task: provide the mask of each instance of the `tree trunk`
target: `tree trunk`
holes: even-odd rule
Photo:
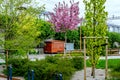
[[[96,66],[95,61],[96,63],[95,58],[95,51],[93,51],[93,54],[92,61],[93,59],[92,63],[93,61],[92,66],[92,70],[91,77],[92,75],[94,79],[95,77],[95,68]]]
[[[94,79],[95,77],[95,64],[93,64],[92,66],[92,70],[91,77],[92,75]]]
[[[92,64],[92,70],[91,77],[92,75],[94,79],[95,77],[95,51],[93,51],[92,61],[93,59]],[[95,40],[94,39],[94,41],[95,41]]]
[[[5,62],[6,64],[6,68],[8,68],[8,50],[5,50],[5,54],[6,58]]]
[[[67,37],[67,32],[65,32],[65,38],[64,49],[64,57],[66,54],[66,49]]]

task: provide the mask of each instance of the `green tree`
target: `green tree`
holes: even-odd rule
[[[98,61],[101,53],[102,51],[102,47],[101,45],[105,43],[105,38],[107,30],[106,19],[107,21],[107,12],[105,10],[105,5],[104,5],[106,1],[107,0],[84,0],[85,8],[85,22],[84,27],[85,25],[84,34],[87,37],[95,37],[97,38],[91,39],[87,39],[86,41],[87,49],[87,53],[89,56],[90,62],[92,66],[92,72],[91,74],[94,78],[95,76],[95,68]],[[96,37],[102,37],[102,39],[99,39]]]
[[[54,38],[55,32],[51,26],[52,26],[51,23],[48,22],[40,19],[39,21],[38,19],[38,29],[41,33],[39,36],[39,37],[42,41],[47,39]]]
[[[0,13],[1,17],[0,22],[3,22],[0,25],[1,34],[3,38],[2,42],[0,42],[2,44],[3,44],[4,49],[6,50],[6,55],[8,51],[13,50],[27,50],[36,46],[39,41],[38,38],[38,36],[40,33],[37,28],[36,26],[37,26],[38,15],[44,10],[44,6],[36,7],[38,6],[34,7],[33,6],[32,1],[30,0],[1,0],[0,3]]]
[[[41,11],[42,13],[44,6],[36,7],[37,8],[32,7],[31,2],[31,0],[2,0],[1,2],[0,0],[0,5],[1,5],[0,9],[1,15],[0,13],[1,17],[0,18],[1,18],[0,22],[2,22],[0,26],[0,28],[3,32],[1,33],[3,33],[4,41],[4,48],[9,50],[10,49],[21,49],[19,48],[24,49],[25,47],[27,48],[34,47],[35,41],[37,40],[38,34],[39,33],[37,28],[36,25],[37,27],[37,22],[38,18],[37,18]],[[24,7],[25,6],[27,7]]]
[[[79,26],[77,29],[73,30],[68,30],[66,37],[67,35],[67,42],[70,43],[74,43],[75,49],[79,49],[79,45],[80,41],[79,43],[80,38],[79,34],[80,36],[79,30]],[[63,40],[64,42],[64,33],[60,32],[58,33],[56,33],[54,38],[59,40]]]
[[[112,48],[116,47],[113,45],[115,41],[116,42],[120,43],[120,33],[114,32],[108,32],[108,34],[107,34],[109,38],[108,40],[109,40],[110,47]]]

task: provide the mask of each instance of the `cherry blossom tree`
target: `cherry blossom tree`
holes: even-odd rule
[[[68,30],[72,30],[77,28],[77,26],[81,21],[83,19],[79,18],[79,5],[78,7],[79,3],[79,2],[70,1],[70,6],[67,5],[69,4],[66,4],[63,0],[63,3],[60,3],[59,1],[58,6],[56,3],[54,10],[54,12],[50,12],[50,16],[49,20],[53,25],[54,30],[57,32],[64,32],[65,34],[65,44],[67,41],[66,42],[67,38],[66,35]]]

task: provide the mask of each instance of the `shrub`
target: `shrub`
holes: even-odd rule
[[[72,58],[72,64],[73,64],[75,69],[79,70],[83,69],[84,64],[82,63],[84,63],[84,59],[80,57],[76,57]]]
[[[19,76],[17,75],[22,76],[24,76],[24,74],[26,71],[24,68],[24,64],[25,66],[27,62],[28,64],[29,60],[27,59],[18,58],[20,59],[16,58],[13,58],[15,59],[9,59],[8,64],[11,64],[12,65],[13,73],[11,73],[15,76]]]
[[[70,80],[70,79],[72,75],[75,71],[76,69],[74,67],[73,60],[76,62],[78,62],[73,59],[72,60],[69,58],[58,58],[51,56],[53,57],[46,57],[45,60],[29,61],[28,59],[24,59],[18,58],[20,59],[11,59],[9,60],[9,64],[12,64],[13,70],[13,76],[24,76],[26,80],[29,80],[27,79],[28,77],[28,71],[34,70],[34,72],[35,80],[55,80],[55,76],[56,74],[60,74],[60,72],[63,76],[63,80]]]
[[[45,60],[49,63],[56,63],[57,62],[59,58],[58,57],[50,56],[46,56]]]
[[[74,57],[83,56],[83,53],[78,51],[79,52],[75,51],[77,52],[71,52],[70,55]]]
[[[110,74],[113,78],[120,79],[120,63],[116,65],[117,66],[112,67],[112,72],[111,70]]]
[[[120,72],[120,63],[118,64],[114,67],[113,68],[114,71]]]
[[[34,50],[36,49],[31,49],[30,51],[29,49],[29,54],[38,54],[38,51]]]
[[[51,65],[51,64],[46,62],[45,60],[40,60],[42,61],[38,61],[32,62],[32,61],[25,65],[24,68],[25,70],[26,68],[28,72],[29,68],[30,70],[34,70],[35,75],[33,76],[35,76],[35,80],[42,80],[40,79],[45,80],[52,80],[51,77],[52,79],[52,75],[53,75],[56,68],[55,69],[55,65]],[[28,80],[27,77],[27,71],[25,75],[26,80]],[[51,71],[50,72],[50,70],[51,70]]]
[[[50,78],[51,78],[51,80],[53,80],[53,78],[55,78],[55,74],[62,74],[63,75],[63,80],[70,80],[71,76],[75,70],[75,68],[73,66],[72,62],[71,62],[71,59],[68,58],[53,57],[53,56],[48,56],[46,57],[46,60],[49,63],[53,64],[47,68],[45,69],[50,71],[46,71],[47,74],[45,74],[47,78],[48,77],[48,79],[45,79],[45,80],[48,80],[49,79],[50,80]],[[48,72],[51,72],[51,73],[48,73]],[[50,76],[50,75],[52,75]],[[52,77],[51,77],[52,76]]]
[[[62,58],[57,61],[57,65],[56,70],[57,68],[57,73],[62,73],[63,77],[63,80],[70,80],[70,79],[72,75],[75,71],[75,69],[71,61],[71,59],[67,58]]]
[[[9,53],[9,57],[11,58],[15,57],[13,58],[18,57],[20,57],[18,58],[25,56],[26,56],[26,50],[25,50],[19,49],[21,50],[10,50]]]
[[[16,58],[11,59],[11,57],[8,61],[8,65],[12,65],[12,75],[15,76],[24,76],[24,74],[26,71],[26,69],[24,69],[24,65],[30,61],[28,59]],[[7,75],[8,74],[8,70],[6,69],[2,72]]]
[[[113,73],[113,70],[110,74],[112,78],[114,78],[116,80],[120,80],[120,72],[118,72],[114,71]]]
[[[111,48],[114,48],[113,43],[116,42],[120,43],[120,33],[112,32],[108,32],[108,37],[110,38],[108,38],[110,45]]]
[[[44,60],[38,61],[28,63],[24,69],[26,69],[29,65],[29,68],[34,70],[35,72],[35,80],[41,80],[39,79],[46,80],[54,80],[55,76],[55,74],[60,74],[61,72],[63,76],[63,80],[70,80],[71,76],[75,70],[70,60],[71,59],[58,59],[56,60],[52,57],[48,57]],[[27,75],[25,76],[26,78],[27,80]],[[48,61],[49,60],[51,61]]]

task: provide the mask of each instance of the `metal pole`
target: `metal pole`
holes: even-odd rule
[[[34,70],[31,70],[32,74],[32,80],[34,80]]]
[[[10,65],[9,68],[9,76],[10,80],[12,80],[12,65]]]
[[[62,75],[62,73],[59,74],[60,80],[63,80]]]
[[[108,53],[108,45],[106,45],[106,56],[105,57],[106,61],[105,74],[105,79],[107,79],[108,69],[108,57],[107,59]],[[108,43],[108,39],[106,39],[106,43]]]
[[[6,63],[7,75],[7,80],[9,80],[9,71],[8,60],[8,50],[4,50],[7,51],[5,53],[6,59]]]
[[[57,72],[55,75],[55,80],[58,80],[59,78]]]
[[[86,80],[86,39],[84,37],[84,80]]]
[[[28,69],[28,80],[30,80],[30,69]]]

